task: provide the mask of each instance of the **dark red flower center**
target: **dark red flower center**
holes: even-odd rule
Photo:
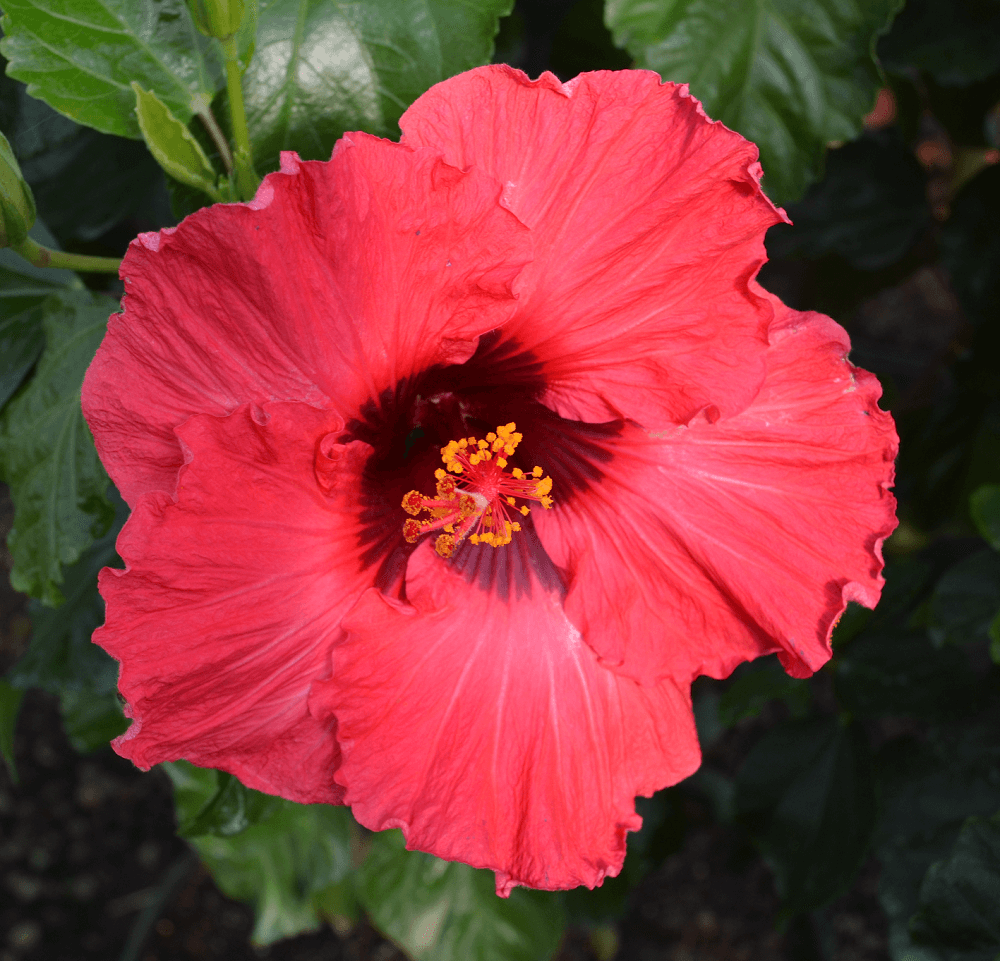
[[[501,495],[500,485],[525,479],[540,464],[556,495],[553,510],[572,509],[572,503],[600,481],[613,455],[608,443],[623,427],[621,420],[595,425],[563,418],[541,402],[546,386],[540,362],[497,331],[483,337],[474,356],[464,364],[428,369],[416,378],[404,379],[364,405],[359,417],[348,425],[349,435],[374,447],[364,471],[361,523],[364,565],[378,567],[375,583],[381,590],[406,592],[403,580],[407,559],[422,535],[437,530],[456,538],[447,560],[473,582],[502,596],[529,589],[530,574],[550,588],[562,588],[563,579],[539,543],[531,517],[520,512],[515,490]],[[502,458],[510,462],[500,468],[495,455],[472,465],[468,438],[489,438],[497,426],[514,422],[523,433],[513,453]],[[439,481],[438,472],[465,479],[455,487],[456,493],[485,499],[434,505],[426,512],[423,492]],[[464,439],[471,474],[442,471],[442,450]],[[492,522],[479,523],[497,500],[518,514],[505,513],[517,536],[507,540]],[[445,518],[432,512],[448,510],[450,519],[438,525],[404,531],[402,504],[410,496],[416,526]],[[456,533],[470,517],[474,521],[461,538],[445,529],[452,524]],[[494,535],[503,543],[493,544],[482,535]],[[514,496],[515,506],[501,499]]]
[[[436,496],[431,498],[413,489],[404,496],[401,507],[416,517],[426,512],[428,516],[422,520],[408,519],[403,526],[405,540],[413,545],[425,534],[438,530],[444,531],[435,540],[435,549],[442,557],[450,557],[467,536],[472,545],[484,544],[495,548],[507,545],[521,528],[520,519],[512,519],[508,508],[526,518],[531,510],[526,504],[518,505],[518,500],[531,500],[551,510],[552,481],[537,464],[528,475],[517,466],[507,473],[508,457],[512,457],[523,437],[512,422],[499,426],[482,441],[473,436],[451,441],[441,449],[442,460],[448,470],[436,469]]]

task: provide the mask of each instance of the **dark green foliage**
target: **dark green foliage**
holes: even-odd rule
[[[221,889],[230,897],[255,904],[256,921],[252,937],[255,944],[262,945],[319,928],[323,917],[352,913],[354,902],[348,881],[357,842],[357,828],[346,808],[323,805],[301,805],[249,791],[229,776],[181,761],[163,765],[174,784],[178,823],[194,827],[203,816],[212,821],[211,832],[189,838]],[[237,822],[231,817],[224,824],[219,795],[226,795],[227,803],[242,791],[246,802],[237,818],[247,823],[237,832],[225,837],[219,827],[234,828]],[[206,810],[214,805],[216,816],[209,818]]]
[[[803,256],[817,258],[829,253],[839,254],[854,266],[866,270],[878,269],[896,261],[907,251],[931,217],[925,193],[925,175],[913,155],[895,130],[871,133],[828,153],[824,178],[811,187],[801,201],[789,205],[787,211],[794,225],[778,224],[771,228],[767,237],[768,253],[773,257]]]
[[[10,487],[16,510],[14,527],[7,541],[15,563],[10,577],[14,587],[53,606],[61,602],[62,565],[76,563],[83,551],[108,530],[115,514],[106,494],[109,482],[80,409],[80,389],[85,371],[104,334],[108,315],[118,306],[114,300],[81,291],[68,290],[52,296],[44,302],[42,322],[47,342],[34,377],[0,414],[0,476]]]
[[[971,817],[964,825],[947,858],[931,865],[920,889],[920,909],[911,923],[911,934],[916,942],[947,949],[981,953],[983,960],[992,959],[1000,949],[1000,814],[989,819]]]
[[[414,961],[542,961],[552,956],[559,942],[564,921],[556,899],[551,895],[516,887],[507,900],[495,897],[493,872],[477,870],[461,863],[446,863],[423,853],[406,851],[400,831],[387,831],[373,836],[372,849],[358,874],[358,899],[376,925],[405,950]]]
[[[949,271],[954,288],[970,321],[976,324],[997,323],[996,309],[1000,304],[1000,236],[996,228],[1000,212],[1000,165],[986,169],[963,187],[954,202],[950,218],[941,233],[942,262]]]
[[[919,906],[919,896],[928,867],[948,856],[968,816],[991,816],[1000,806],[1000,705],[996,704],[973,724],[934,727],[925,741],[906,739],[890,742],[875,758],[882,811],[874,841],[875,853],[881,864],[880,899],[890,920],[890,950],[893,957],[901,960],[914,950],[909,928],[911,918]],[[928,961],[974,961],[948,951],[928,955]]]
[[[24,692],[14,687],[5,680],[0,679],[0,756],[6,765],[12,781],[16,784],[18,780],[13,753],[13,742],[17,721]]]
[[[826,143],[854,139],[861,131],[861,118],[872,109],[881,77],[873,56],[875,41],[902,6],[901,0],[870,0],[862,5],[849,0],[684,0],[664,5],[640,0],[607,0],[605,16],[617,43],[635,56],[638,65],[658,71],[665,80],[690,83],[692,93],[703,102],[706,112],[758,144],[765,173],[764,189],[779,205],[797,199],[821,171]]]
[[[737,777],[735,802],[737,818],[747,826],[774,870],[786,914],[792,915],[819,907],[849,886],[866,852],[875,823],[876,807],[873,774],[867,738],[862,728],[844,724],[834,717],[782,723],[763,737],[751,751]]]
[[[901,72],[914,68],[926,71],[940,84],[962,86],[985,78],[1000,69],[1000,45],[996,42],[1000,29],[1000,6],[993,0],[908,0],[888,35],[882,38],[878,45],[879,58],[887,70]]]
[[[781,667],[775,657],[759,660],[740,673],[733,683],[721,697],[718,708],[720,722],[725,726],[731,726],[741,720],[758,716],[768,703],[777,700],[784,702],[795,717],[803,716],[809,708],[810,698],[808,683],[789,677]]]
[[[871,718],[889,715],[924,717],[949,717],[974,712],[981,695],[979,679],[972,670],[964,653],[952,647],[935,647],[923,630],[904,631],[866,632],[851,644],[843,657],[838,659],[835,670],[838,699],[843,707],[859,718]]]

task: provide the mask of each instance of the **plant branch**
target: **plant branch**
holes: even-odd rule
[[[121,258],[100,257],[55,251],[40,245],[29,237],[20,244],[10,247],[34,266],[42,268],[50,267],[68,269],[81,272],[93,272],[118,273],[121,262]]]
[[[234,148],[234,160],[237,189],[244,200],[252,199],[260,182],[253,168],[252,153],[244,105],[242,86],[242,72],[234,36],[221,41],[225,59],[228,98],[231,116],[232,133]]]

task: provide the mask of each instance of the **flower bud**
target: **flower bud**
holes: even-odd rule
[[[7,139],[0,133],[0,247],[17,246],[23,242],[36,217],[35,205],[31,189],[25,181]]]
[[[221,40],[227,39],[235,34],[243,21],[244,11],[244,0],[187,0],[195,25],[203,34]]]

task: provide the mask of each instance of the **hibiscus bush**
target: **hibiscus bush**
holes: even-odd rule
[[[1000,340],[995,332],[1000,284],[1000,10],[983,0],[554,1],[451,0],[3,0],[0,85],[0,469],[16,511],[8,541],[12,586],[30,596],[31,641],[0,683],[0,747],[14,777],[13,737],[26,688],[57,694],[67,735],[81,753],[111,746],[144,771],[158,765],[173,784],[177,826],[226,894],[254,904],[258,945],[366,917],[413,959],[549,959],[570,923],[592,933],[595,953],[613,956],[613,927],[640,881],[681,844],[677,798],[690,797],[756,845],[772,870],[785,924],[822,926],[821,912],[876,857],[893,961],[984,961],[1000,952]],[[723,748],[744,739],[737,765]]]

